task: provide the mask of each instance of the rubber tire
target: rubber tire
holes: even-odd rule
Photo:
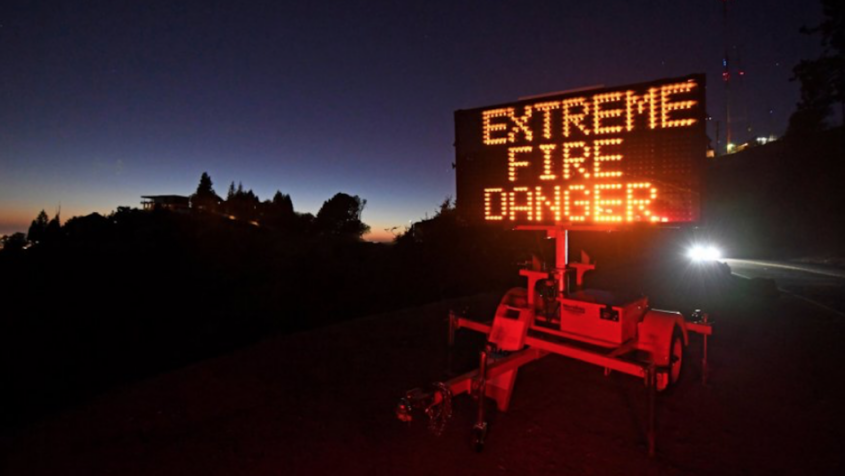
[[[681,379],[684,370],[685,350],[683,335],[679,328],[675,326],[670,347],[670,363],[667,389],[669,389],[676,386]]]

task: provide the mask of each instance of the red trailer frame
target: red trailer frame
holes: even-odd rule
[[[422,409],[429,416],[429,428],[439,435],[451,414],[451,398],[466,393],[479,397],[477,421],[473,429],[474,442],[477,452],[483,448],[487,431],[483,396],[495,400],[499,412],[508,410],[517,373],[523,365],[552,354],[560,355],[603,367],[606,373],[617,371],[643,379],[648,392],[648,444],[650,457],[655,454],[655,393],[675,382],[682,364],[683,346],[689,345],[689,333],[702,335],[702,384],[707,382],[707,339],[712,333],[712,325],[707,314],[697,311],[688,322],[680,312],[649,309],[647,297],[620,304],[602,303],[588,295],[568,294],[566,274],[575,272],[578,288],[583,282],[583,275],[596,267],[588,262],[568,263],[568,231],[591,230],[615,231],[616,227],[535,227],[521,226],[520,230],[545,230],[548,237],[556,240],[556,267],[551,271],[521,270],[520,274],[528,279],[527,291],[512,290],[503,298],[492,321],[479,322],[450,311],[448,340],[450,348],[454,345],[455,332],[460,329],[469,329],[487,335],[487,344],[480,354],[479,369],[436,384],[433,390],[425,392],[420,389],[411,390],[401,399],[396,411],[399,420],[410,422],[414,409]],[[537,281],[550,279],[557,283],[558,322],[551,322],[536,314],[538,296],[535,289]],[[493,357],[494,351],[508,352],[507,356]],[[572,312],[579,315],[577,319],[567,319]],[[635,354],[646,358],[630,358]]]

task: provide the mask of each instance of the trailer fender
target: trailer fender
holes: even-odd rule
[[[651,309],[647,311],[642,321],[638,323],[638,330],[637,349],[651,353],[655,365],[662,367],[670,365],[670,348],[673,334],[676,327],[682,332],[684,345],[688,345],[688,336],[683,315],[679,312],[658,310]]]
[[[523,350],[528,328],[533,324],[534,310],[528,303],[528,291],[523,288],[513,288],[505,294],[497,308],[492,327],[487,340],[496,345],[500,350],[511,351]]]

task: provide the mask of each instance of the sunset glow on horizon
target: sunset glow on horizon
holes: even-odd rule
[[[724,90],[721,80],[725,43],[742,55],[744,74],[733,93],[743,101],[745,123],[736,123],[735,142],[782,134],[799,96],[797,83],[789,81],[795,63],[818,55],[818,40],[799,33],[800,26],[817,24],[821,14],[819,4],[777,5],[759,1],[736,3],[731,20],[744,25],[725,36],[720,2],[638,5],[628,2],[561,4],[529,7],[510,3],[457,4],[433,1],[418,5],[321,2],[304,5],[281,2],[175,4],[162,2],[47,5],[13,1],[0,8],[0,193],[0,235],[25,231],[42,208],[51,216],[60,211],[63,220],[92,213],[108,214],[120,206],[140,207],[141,195],[192,195],[203,171],[210,174],[217,194],[224,197],[231,181],[253,191],[264,201],[278,190],[291,196],[296,212],[316,214],[323,202],[340,191],[368,200],[362,218],[372,229],[365,239],[387,242],[413,222],[432,215],[446,197],[456,197],[453,111],[482,104],[503,104],[529,95],[599,84],[623,85],[703,71],[707,76],[707,132],[712,144],[719,120],[724,141]],[[601,112],[589,117],[582,127],[626,126]],[[538,98],[534,115],[554,117],[560,106]],[[496,128],[505,123],[490,113],[490,140],[509,140]],[[539,128],[532,133],[539,139],[553,132]],[[516,122],[525,111],[512,111]]]

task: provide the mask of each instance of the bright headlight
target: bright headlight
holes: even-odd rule
[[[692,261],[696,262],[709,261],[715,261],[721,259],[721,254],[719,250],[712,246],[694,246],[688,253],[688,255]]]

